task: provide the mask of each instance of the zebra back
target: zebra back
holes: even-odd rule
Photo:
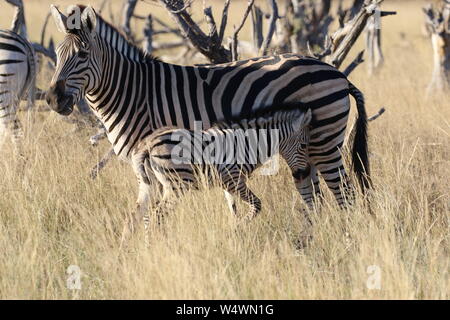
[[[245,118],[235,118],[231,120],[216,122],[211,129],[256,129],[275,129],[282,125],[291,125],[294,131],[298,131],[311,123],[312,119],[312,114],[311,109],[304,110],[295,105],[287,105],[280,107],[273,107],[259,111],[253,115]]]

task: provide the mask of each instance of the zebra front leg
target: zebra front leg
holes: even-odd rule
[[[15,153],[20,159],[24,159],[25,157],[23,151],[23,143],[22,145],[24,135],[21,123],[16,117],[12,122],[11,133],[11,137],[13,144]]]
[[[140,181],[139,184],[139,193],[138,198],[136,202],[136,208],[134,212],[129,214],[126,218],[125,223],[122,234],[120,249],[124,247],[126,243],[136,231],[136,227],[140,221],[144,221],[144,229],[148,227],[148,222],[146,226],[146,221],[148,221],[148,215],[149,193],[150,185]]]
[[[238,214],[237,213],[236,205],[235,202],[234,198],[232,194],[225,190],[224,189],[224,193],[230,212],[234,215]]]
[[[14,153],[17,159],[21,161],[26,158],[24,156],[22,143],[23,137],[23,131],[21,123],[17,117],[16,113],[17,111],[17,107],[14,103],[11,105],[5,105],[1,103],[4,101],[0,101],[0,148],[2,147],[5,141],[8,134],[10,134],[11,140],[13,144],[14,149]],[[0,97],[0,99],[6,99],[8,102],[8,97]]]
[[[240,176],[240,180],[237,182],[232,181],[226,185],[226,191],[232,195],[236,195],[244,201],[248,203],[250,207],[249,211],[246,217],[249,220],[254,218],[260,213],[262,205],[261,204],[261,200],[249,189],[243,176]]]
[[[0,149],[2,148],[7,137],[9,129],[8,127],[9,121],[9,119],[5,119],[0,117]],[[1,105],[0,107],[0,111],[2,109]],[[1,117],[1,113],[0,115]]]

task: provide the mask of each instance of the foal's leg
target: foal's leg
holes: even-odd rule
[[[135,233],[137,224],[143,220],[144,222],[144,228],[147,229],[149,224],[145,222],[148,220],[148,207],[150,196],[150,185],[143,182],[139,181],[139,191],[138,198],[136,202],[136,207],[135,211],[127,215],[122,235],[121,248],[129,238]]]
[[[17,117],[14,117],[13,121],[11,123],[11,137],[13,144],[16,156],[20,159],[25,159],[23,151],[23,143],[22,145],[24,135],[22,125],[20,121]]]
[[[161,185],[157,181],[148,165],[145,157],[141,154],[132,155],[132,166],[138,181],[139,189],[138,197],[136,203],[136,208],[134,212],[128,214],[122,234],[121,247],[123,246],[124,242],[128,240],[131,235],[135,233],[137,223],[143,220],[144,222],[144,229],[148,230],[149,220],[148,211],[151,191],[156,192],[156,188],[161,188]]]
[[[244,201],[248,203],[250,207],[247,217],[249,220],[257,216],[261,210],[261,201],[248,187],[246,183],[247,178],[239,173],[235,172],[234,176],[232,173],[226,174],[226,177],[222,177],[222,181],[227,181],[224,184],[225,189],[229,194],[238,196]]]
[[[225,190],[224,189],[224,193],[230,212],[234,215],[238,214],[237,213],[237,211],[235,201],[233,195],[229,192]]]

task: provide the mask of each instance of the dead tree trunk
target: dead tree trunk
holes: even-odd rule
[[[379,71],[382,66],[384,62],[384,57],[382,52],[381,43],[381,19],[379,7],[375,8],[375,14],[370,17],[367,24],[366,31],[366,48],[368,60],[367,67],[367,71],[370,76]]]
[[[131,30],[130,23],[131,18],[133,15],[133,13],[137,4],[137,0],[125,0],[123,7],[122,19],[121,24],[121,29],[130,41],[133,42],[134,40],[133,34]]]
[[[151,54],[153,50],[153,40],[152,42],[153,34],[153,20],[151,15],[148,15],[146,22],[146,24],[144,30],[144,40],[143,47],[146,53]]]
[[[217,33],[217,28],[216,32],[212,32],[208,35],[203,32],[196,22],[195,23],[188,11],[189,8],[193,0],[158,0],[161,4],[169,13],[172,18],[178,26],[183,36],[187,38],[198,51],[204,55],[213,63],[223,63],[231,61],[231,51],[223,46],[218,40],[221,40]],[[214,20],[209,19],[208,23],[210,26],[210,31],[213,24],[215,24]],[[205,8],[205,14],[208,20],[208,8]]]
[[[326,57],[325,61],[339,68],[341,64],[363,30],[366,26],[369,19],[375,12],[378,2],[379,1],[374,1],[366,0],[365,4],[352,20],[346,23],[332,35],[329,49],[331,50],[331,54]]]
[[[15,11],[14,16],[11,27],[11,30],[25,38],[28,38],[26,25],[25,21],[24,10],[23,1],[21,0],[5,0],[9,3],[15,7]]]
[[[442,91],[450,89],[450,11],[450,0],[443,0],[442,6],[439,10],[435,9],[431,5],[424,9],[427,24],[431,34],[431,40],[433,51],[434,67],[432,75],[427,91],[428,95],[435,91]]]
[[[254,5],[251,12],[252,22],[253,44],[254,48],[260,48],[262,45],[264,39],[263,34],[263,24],[264,14],[261,9],[257,6]]]

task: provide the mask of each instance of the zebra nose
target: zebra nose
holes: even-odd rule
[[[55,88],[58,92],[63,93],[65,92],[65,88],[66,80],[58,80],[57,82],[56,80]]]

